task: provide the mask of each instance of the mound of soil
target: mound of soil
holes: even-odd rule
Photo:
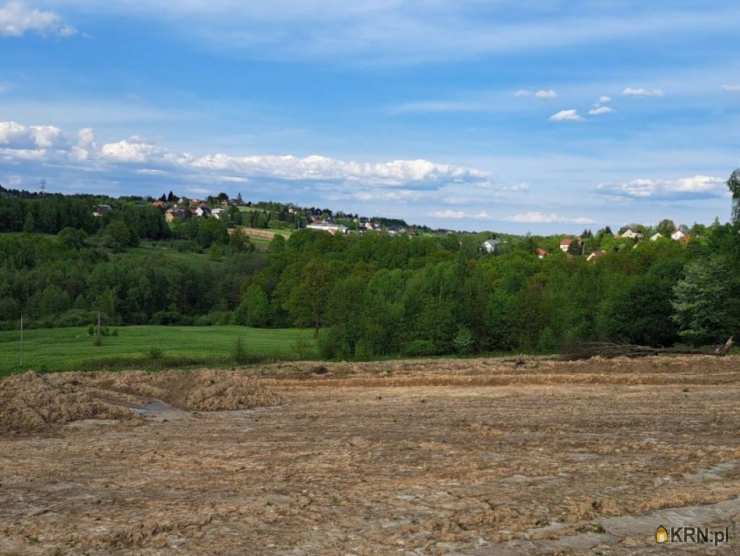
[[[46,430],[73,421],[85,419],[125,419],[133,417],[131,412],[124,408],[95,398],[91,393],[84,390],[74,381],[66,382],[50,380],[50,377],[32,372],[10,376],[0,382],[0,432],[30,432]]]
[[[157,373],[137,372],[65,373],[42,375],[32,372],[8,377],[0,382],[0,432],[38,432],[52,429],[73,421],[88,419],[132,419],[136,417],[133,408],[158,400],[182,410],[203,411],[237,410],[276,405],[280,400],[279,396],[261,384],[258,380],[237,372],[214,370],[188,371],[166,371]]]
[[[155,373],[140,372],[108,373],[98,376],[97,387],[135,395],[158,399],[180,409],[198,411],[215,411],[249,409],[275,405],[280,401],[279,396],[259,382],[259,380],[236,371],[214,370],[198,370],[194,371],[166,371]]]

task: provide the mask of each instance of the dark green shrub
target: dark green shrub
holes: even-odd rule
[[[410,357],[416,357],[438,355],[438,350],[432,341],[428,340],[414,340],[404,345],[402,349],[403,355]]]
[[[467,355],[473,352],[475,340],[470,330],[466,327],[460,327],[456,335],[453,340],[453,345],[457,353],[461,355]]]

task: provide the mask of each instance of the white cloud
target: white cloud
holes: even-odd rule
[[[466,218],[466,213],[463,211],[458,211],[447,209],[432,212],[431,216],[442,219],[453,219],[458,220]]]
[[[237,156],[218,153],[198,155],[173,151],[137,136],[119,141],[98,145],[94,131],[88,128],[79,131],[76,140],[69,140],[61,130],[53,126],[27,126],[14,122],[0,122],[0,152],[4,159],[52,161],[62,167],[65,160],[77,164],[83,161],[89,168],[103,171],[117,167],[141,175],[157,175],[162,172],[192,177],[207,177],[215,182],[244,183],[253,178],[287,182],[309,182],[350,186],[354,192],[375,188],[404,189],[439,192],[448,187],[487,187],[490,182],[487,173],[473,168],[439,163],[421,159],[372,162],[341,160],[319,155],[300,157],[289,155],[255,155]]]
[[[160,157],[163,153],[156,145],[147,142],[137,137],[131,137],[129,139],[103,145],[100,151],[100,155],[102,158],[117,162],[130,163],[144,163],[153,161]]]
[[[344,200],[349,199],[363,202],[363,203],[379,201],[390,202],[396,202],[419,201],[430,196],[429,193],[416,190],[402,189],[378,189],[378,188],[347,191],[345,187],[343,189],[331,191],[326,197],[332,200]]]
[[[80,146],[86,146],[90,147],[95,145],[95,133],[93,129],[89,128],[83,128],[78,133],[79,142]]]
[[[601,96],[599,99],[599,104],[607,104],[611,102],[612,100],[612,98],[608,96]]]
[[[640,178],[625,182],[613,184],[603,184],[598,186],[597,191],[606,195],[631,199],[680,200],[701,199],[719,196],[726,191],[725,178],[697,175],[689,177],[670,180],[660,180]]]
[[[568,217],[560,215],[556,213],[548,213],[536,211],[531,211],[514,215],[504,219],[506,221],[525,224],[581,224],[586,225],[595,223],[592,219],[584,217]]]
[[[425,160],[399,160],[377,163],[365,163],[350,161],[343,161],[317,155],[300,158],[290,155],[234,156],[222,154],[215,154],[196,157],[185,155],[180,158],[182,162],[194,168],[208,170],[229,171],[246,175],[269,176],[289,180],[340,180],[374,182],[381,182],[387,185],[417,182],[468,180],[484,179],[485,174],[476,170],[461,167],[435,163]]]
[[[740,84],[726,84],[722,86],[722,89],[727,92],[740,92]]]
[[[75,158],[80,161],[88,160],[92,156],[93,156],[97,148],[97,145],[95,141],[95,132],[90,128],[83,128],[78,133],[78,143],[71,150],[71,155]]]
[[[53,35],[61,37],[68,37],[76,34],[76,29],[64,23],[60,16],[53,12],[34,9],[19,1],[11,1],[4,6],[0,7],[0,37],[20,37],[28,33],[35,33],[43,35]]]
[[[660,89],[633,88],[629,87],[624,89],[622,94],[625,96],[644,97],[660,97],[664,96],[664,92]]]
[[[549,120],[555,122],[583,122],[584,118],[579,115],[575,109],[571,109],[567,110],[563,110],[554,114],[550,116]]]
[[[606,106],[596,106],[589,111],[590,116],[591,115],[595,115],[595,116],[607,114],[615,111],[614,110],[614,109],[610,107]]]
[[[448,209],[431,212],[430,216],[441,219],[458,220],[468,219],[477,220],[491,220],[492,218],[487,211],[483,210],[476,212],[468,212]]]
[[[514,96],[519,97],[534,97],[543,100],[553,99],[559,97],[556,91],[552,89],[541,89],[533,92],[533,91],[525,89],[521,89],[514,92]]]
[[[138,170],[137,168],[136,173],[140,175],[155,176],[160,176],[167,175],[167,172],[163,170],[148,168],[143,168]]]
[[[0,122],[0,148],[16,150],[37,149],[46,149],[59,146],[63,143],[62,131],[58,128],[51,126],[26,126],[12,121],[7,122]]]

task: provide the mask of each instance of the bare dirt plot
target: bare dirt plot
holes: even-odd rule
[[[265,375],[259,382],[280,396],[280,405],[246,411],[206,412],[178,411],[170,419],[80,421],[41,434],[0,436],[0,554],[593,554],[664,553],[652,537],[657,526],[681,523],[735,528],[740,516],[740,361],[736,358],[657,358],[640,361],[625,360],[577,362],[476,360],[277,366],[243,371],[247,375]],[[737,537],[732,545],[714,549],[706,546],[672,545],[673,553],[738,553]],[[111,388],[111,375],[78,375],[84,387]],[[165,382],[152,398],[162,399],[174,384]]]

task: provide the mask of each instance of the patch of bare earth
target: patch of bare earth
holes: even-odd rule
[[[190,372],[167,371],[158,373],[136,372],[108,373],[66,373],[43,375],[32,372],[12,376],[0,381],[0,432],[19,433],[51,431],[70,422],[95,419],[104,420],[131,420],[138,415],[136,408],[153,399],[182,410],[213,411],[245,409],[274,405],[280,398],[256,379],[243,373],[211,370],[199,370]]]
[[[184,411],[184,418],[80,427],[71,424],[40,435],[0,435],[0,554],[461,554],[659,554],[666,550],[652,539],[656,526],[686,524],[736,528],[740,506],[740,358],[662,357],[642,360],[597,360],[568,363],[536,359],[390,362],[369,364],[279,365],[233,372],[205,371],[195,380],[190,373],[55,375],[45,380],[78,380],[90,394],[160,400]],[[727,546],[671,545],[672,553],[738,553],[737,537]],[[247,411],[201,412],[207,409],[239,409],[268,406]],[[260,391],[259,403],[238,393]]]

